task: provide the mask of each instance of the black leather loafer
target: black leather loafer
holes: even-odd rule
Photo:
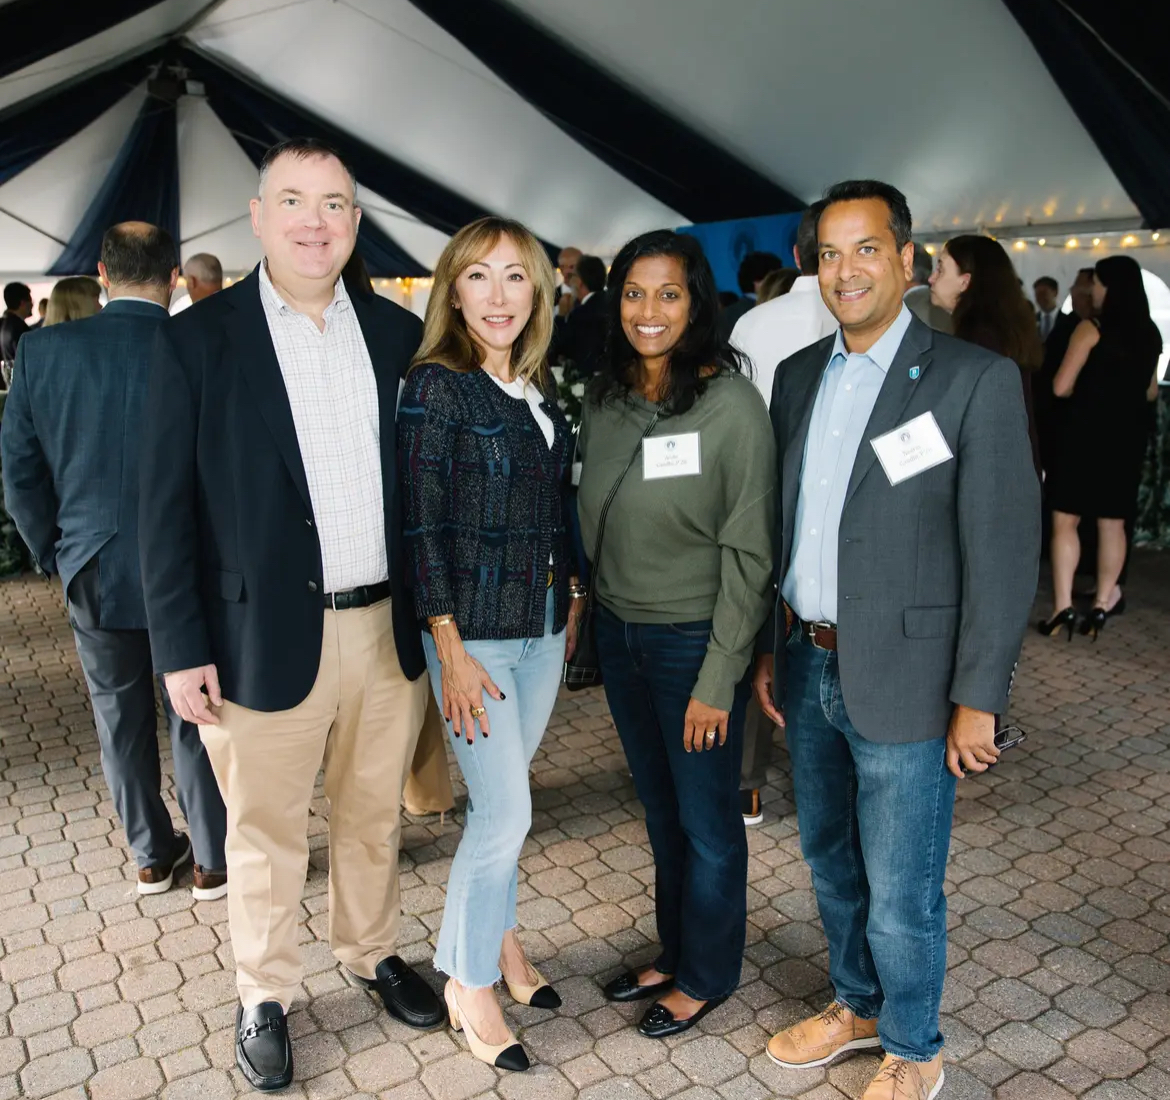
[[[241,1005],[237,1005],[235,1050],[237,1065],[251,1086],[258,1091],[267,1092],[278,1091],[290,1085],[293,1078],[293,1059],[286,1014],[278,1002],[265,1002],[246,1011]]]
[[[362,985],[377,992],[389,1013],[409,1026],[422,1029],[435,1027],[445,1019],[445,1010],[439,998],[423,978],[398,956],[389,956],[377,965],[375,979],[371,980],[355,976]]]
[[[724,1003],[728,997],[722,997],[708,1001],[689,1018],[681,1020],[676,1019],[671,1012],[660,1003],[656,1003],[647,1011],[638,1025],[638,1030],[642,1035],[652,1038],[665,1038],[684,1032],[699,1023],[703,1017]]]
[[[603,987],[603,995],[608,1001],[622,1003],[631,1002],[649,998],[664,993],[674,986],[674,978],[651,985],[638,985],[638,972],[628,971],[612,980]]]

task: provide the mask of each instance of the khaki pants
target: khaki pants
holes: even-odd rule
[[[447,729],[432,692],[428,691],[426,714],[407,780],[403,802],[408,813],[420,815],[450,811],[454,806],[454,795],[450,777],[446,745]]]
[[[288,1008],[299,988],[302,972],[297,929],[309,856],[308,817],[317,772],[323,763],[329,806],[329,942],[337,958],[359,977],[372,978],[378,962],[394,952],[400,916],[398,861],[401,796],[422,723],[429,689],[425,676],[412,684],[402,673],[393,639],[389,602],[367,608],[325,613],[321,663],[310,695],[294,709],[271,713],[253,711],[227,701],[217,712],[221,725],[201,727],[201,733],[227,808],[227,850],[229,923],[240,997],[245,1009],[271,999]]]

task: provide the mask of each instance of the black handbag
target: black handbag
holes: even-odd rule
[[[595,599],[599,563],[606,518],[611,505],[623,481],[635,462],[642,449],[643,442],[651,433],[658,421],[661,410],[657,410],[641,437],[625,468],[612,487],[604,502],[599,516],[594,553],[590,560],[591,572],[589,588],[579,626],[577,645],[573,657],[564,663],[563,684],[570,692],[601,685],[602,678],[596,638],[595,611]]]

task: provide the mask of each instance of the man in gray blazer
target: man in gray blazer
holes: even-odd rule
[[[777,371],[771,407],[779,461],[775,615],[762,636],[754,687],[762,709],[787,727],[802,849],[810,867],[829,948],[834,1001],[824,1012],[772,1038],[771,1059],[792,1070],[823,1065],[848,1051],[881,1046],[887,1055],[864,1100],[924,1100],[937,1096],[943,1081],[938,1015],[946,963],[946,907],[943,889],[956,779],[994,764],[996,719],[1005,709],[1037,579],[1041,514],[1018,370],[1011,361],[927,328],[902,302],[913,261],[910,212],[900,191],[875,181],[850,181],[831,188],[818,224],[819,288],[841,326],[836,334],[788,358]]]
[[[138,867],[138,891],[147,895],[170,889],[176,869],[195,855],[194,896],[205,901],[226,895],[224,806],[196,726],[180,721],[163,692],[171,738],[178,803],[191,828],[192,840],[175,831],[162,797],[153,674],[138,551],[139,452],[149,369],[158,328],[168,322],[167,305],[177,277],[176,246],[167,231],[142,223],[126,223],[110,229],[103,238],[99,270],[110,304],[94,317],[29,333],[20,342],[0,440],[7,508],[42,570],[61,577],[78,651],[94,709],[104,774]]]

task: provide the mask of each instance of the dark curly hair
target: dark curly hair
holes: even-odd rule
[[[690,410],[713,376],[747,372],[746,360],[718,331],[719,297],[713,272],[697,237],[659,229],[639,236],[628,242],[617,255],[609,272],[607,309],[608,315],[606,350],[598,371],[590,386],[589,398],[596,403],[629,399],[641,360],[626,336],[621,320],[623,289],[631,268],[640,258],[668,256],[676,258],[683,264],[691,303],[688,326],[670,354],[666,387],[661,403],[665,415],[681,415]]]

